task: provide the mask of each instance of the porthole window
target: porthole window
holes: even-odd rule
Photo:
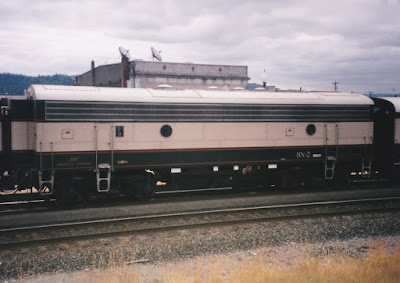
[[[172,132],[172,130],[171,126],[167,125],[163,125],[161,128],[160,132],[163,137],[167,137],[171,136]]]
[[[309,124],[306,129],[307,134],[310,135],[310,136],[315,134],[316,130],[316,126],[313,124]]]

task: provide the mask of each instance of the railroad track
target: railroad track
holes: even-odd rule
[[[253,223],[269,221],[280,221],[307,218],[317,218],[394,211],[400,210],[400,197],[382,197],[378,198],[371,198],[348,200],[299,203],[250,207],[231,208],[214,210],[204,210],[164,214],[102,219],[84,221],[32,226],[4,228],[0,230],[0,250],[29,245],[37,245],[82,240],[105,237],[110,237],[143,233],[152,233],[164,231],[189,229]]]

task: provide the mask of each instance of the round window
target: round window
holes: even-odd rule
[[[165,137],[167,137],[171,136],[172,132],[172,130],[171,126],[168,125],[164,125],[162,126],[160,131],[162,136]]]
[[[314,124],[309,124],[306,129],[307,134],[310,135],[314,135],[316,131],[316,128]]]

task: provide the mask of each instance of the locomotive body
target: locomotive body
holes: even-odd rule
[[[377,169],[385,173],[387,178],[393,179],[397,183],[400,177],[398,173],[400,172],[400,97],[381,97],[379,98],[374,98],[375,106],[374,130],[375,142],[374,140],[375,161]]]
[[[2,136],[2,155],[12,155],[21,149],[25,150],[25,161],[12,167],[2,157],[1,168],[9,173],[19,169],[29,175],[32,184],[44,194],[59,193],[60,197],[71,196],[76,197],[93,193],[117,192],[139,196],[153,194],[157,184],[163,184],[162,189],[226,186],[239,187],[245,185],[269,186],[275,185],[284,187],[327,180],[346,180],[355,171],[369,176],[371,170],[373,131],[373,101],[360,94],[303,92],[297,93],[232,91],[132,89],[33,85],[28,89],[25,99],[26,111],[12,101],[9,113],[28,113],[21,122],[2,114],[2,135],[9,135],[8,141]],[[11,129],[7,129],[8,118],[12,119]]]
[[[16,189],[17,183],[24,187],[28,185],[26,175],[33,167],[33,146],[31,142],[32,129],[34,125],[33,118],[33,112],[32,101],[28,100],[26,96],[0,96],[1,103],[0,130],[0,179],[1,189]]]

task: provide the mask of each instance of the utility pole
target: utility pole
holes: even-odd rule
[[[332,83],[334,86],[334,91],[337,91],[337,85],[340,83],[335,81],[336,82]]]
[[[371,97],[373,93],[374,92],[369,91],[371,92],[367,92],[369,93],[369,97]]]

